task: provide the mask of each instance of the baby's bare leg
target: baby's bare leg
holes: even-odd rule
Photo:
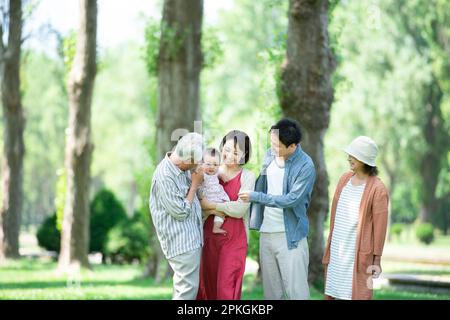
[[[213,226],[213,233],[217,233],[226,234],[226,230],[225,230],[221,228],[223,224],[223,221],[216,221],[215,219]]]

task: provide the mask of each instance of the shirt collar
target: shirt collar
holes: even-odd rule
[[[177,176],[184,173],[184,171],[183,171],[176,166],[169,158],[172,153],[173,152],[167,152],[165,158],[168,167],[171,172],[172,173]]]
[[[302,152],[302,148],[301,148],[300,144],[297,144],[296,150],[290,155],[288,159],[285,160],[285,162],[289,162],[293,161],[297,158],[299,157]],[[274,150],[270,149],[270,154],[273,158],[274,157],[276,156],[273,151]]]

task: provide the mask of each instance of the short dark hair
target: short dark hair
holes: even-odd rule
[[[379,172],[377,167],[375,166],[371,166],[364,163],[364,165],[363,169],[366,174],[369,174],[369,176],[377,176]]]
[[[218,156],[220,160],[220,153],[218,149],[211,147],[205,149],[203,154],[206,155],[213,157],[217,157]]]
[[[290,118],[283,118],[270,128],[269,132],[272,132],[272,130],[278,130],[279,140],[287,147],[293,144],[300,144],[302,137],[300,126],[297,121]]]
[[[252,149],[251,142],[249,137],[245,132],[237,130],[232,130],[224,136],[220,145],[220,150],[222,153],[223,147],[227,141],[232,139],[234,142],[234,148],[238,145],[240,150],[244,151],[244,157],[239,160],[239,164],[247,164],[250,158],[251,153]]]

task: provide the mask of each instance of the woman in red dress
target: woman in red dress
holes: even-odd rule
[[[241,299],[242,284],[245,266],[248,242],[248,227],[249,203],[245,203],[238,199],[239,192],[246,190],[254,190],[255,176],[252,172],[241,167],[249,161],[251,150],[251,144],[248,135],[241,131],[233,130],[224,137],[220,146],[220,151],[222,155],[222,164],[219,170],[220,183],[230,198],[230,202],[220,203],[214,203],[202,199],[202,208],[208,217],[204,224],[204,242],[200,272],[200,282],[197,300],[237,300]],[[222,226],[226,234],[212,233],[213,227],[214,214],[225,214],[225,221]]]

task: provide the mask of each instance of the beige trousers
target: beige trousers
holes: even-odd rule
[[[291,300],[308,300],[310,296],[308,282],[309,251],[307,238],[302,239],[298,244],[297,248],[288,251],[286,235],[283,231],[276,233],[260,233],[260,262],[265,300],[280,300],[284,299]]]
[[[167,259],[174,273],[173,278],[173,300],[195,300],[196,298],[199,286],[199,274],[201,254],[201,248]]]

